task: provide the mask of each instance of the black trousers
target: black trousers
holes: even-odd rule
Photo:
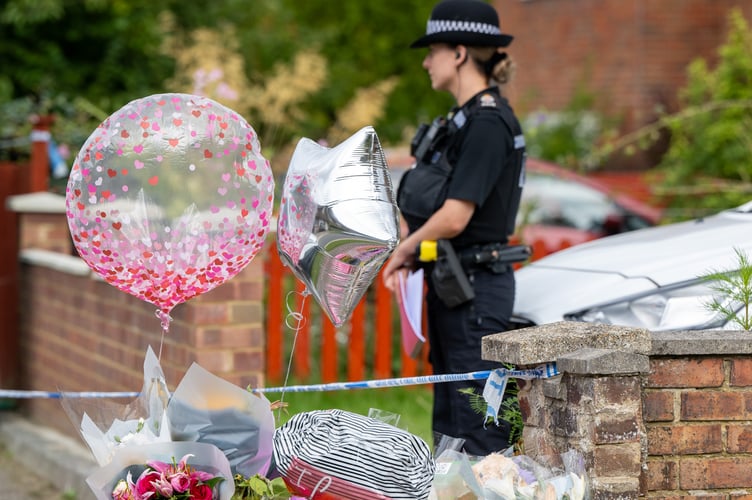
[[[463,373],[495,369],[503,366],[499,363],[481,360],[481,340],[485,335],[506,331],[513,307],[515,287],[514,275],[512,269],[499,275],[486,270],[476,270],[468,274],[475,292],[475,298],[467,303],[449,310],[436,296],[429,277],[426,301],[430,349],[429,358],[435,374]],[[458,391],[464,388],[474,388],[477,394],[482,394],[486,379],[473,381],[434,383],[433,432],[441,435],[465,439],[464,451],[470,455],[483,456],[506,449],[509,445],[509,424],[500,420],[498,426],[493,423],[484,426],[485,415],[478,413],[471,406],[468,396]]]

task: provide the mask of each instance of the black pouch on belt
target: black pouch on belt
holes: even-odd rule
[[[436,262],[433,270],[431,276],[436,293],[440,300],[449,308],[453,308],[472,300],[475,296],[474,291],[456,253],[450,242],[446,240],[437,240]]]

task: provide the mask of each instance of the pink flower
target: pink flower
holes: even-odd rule
[[[158,481],[161,477],[160,473],[154,470],[146,469],[136,481],[135,490],[136,495],[140,498],[142,497],[147,499],[157,494],[156,488],[154,483]]]
[[[147,466],[161,474],[166,472],[172,469],[172,465],[164,462],[153,460],[155,461],[148,461]]]
[[[119,481],[112,493],[113,500],[175,500],[179,499],[212,500],[214,494],[213,487],[217,481],[223,480],[208,472],[196,470],[187,464],[187,460],[194,455],[187,454],[179,462],[167,463],[159,461],[148,461],[146,468],[134,485],[130,471],[126,480]]]
[[[162,497],[168,498],[172,498],[173,494],[173,487],[170,481],[167,480],[164,476],[160,476],[157,480],[153,481],[152,484],[156,493]]]
[[[128,482],[132,482],[129,472],[128,479],[131,481],[126,481],[125,479],[121,479],[117,484],[115,488],[112,493],[112,498],[115,500],[132,500],[133,498],[131,487]]]
[[[213,496],[212,489],[208,485],[202,484],[194,484],[190,491],[191,497],[196,500],[212,500]]]
[[[186,473],[181,471],[182,472],[177,472],[169,477],[169,480],[175,492],[182,493],[188,491],[192,483],[192,476]]]
[[[192,481],[206,482],[214,478],[214,475],[204,471],[196,470],[190,473],[190,477]]]
[[[195,455],[191,454],[186,454],[186,455],[182,457],[178,464],[178,469],[182,471],[185,471],[189,469],[189,467],[187,464],[187,460]]]

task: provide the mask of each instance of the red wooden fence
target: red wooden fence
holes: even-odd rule
[[[315,380],[323,383],[424,375],[432,373],[427,359],[428,345],[424,345],[418,360],[407,356],[402,348],[396,303],[390,291],[384,286],[380,275],[375,279],[367,293],[354,310],[348,323],[338,330],[320,309],[312,296],[304,294],[304,286],[280,260],[274,239],[269,241],[265,264],[266,284],[266,327],[267,337],[266,374],[268,383],[278,383],[284,381],[289,365],[290,375],[300,382]],[[545,245],[541,241],[532,243],[533,253],[531,261],[546,255]],[[562,249],[571,245],[564,243]]]
[[[267,336],[266,377],[271,384],[284,380],[290,363],[291,376],[300,381],[319,380],[324,383],[422,375],[430,373],[430,366],[427,362],[427,344],[417,360],[406,356],[402,349],[396,304],[390,291],[384,286],[380,274],[374,281],[366,294],[354,310],[348,323],[337,329],[324,313],[311,295],[306,295],[304,286],[280,260],[274,240],[269,243],[265,262],[266,284],[266,326]]]

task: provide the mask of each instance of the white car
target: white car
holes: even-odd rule
[[[712,311],[706,306],[713,301],[713,290],[702,277],[712,272],[737,270],[739,266],[739,250],[752,260],[752,200],[742,206],[700,219],[628,232],[577,245],[525,265],[516,272],[517,285],[512,326],[518,328],[567,320],[641,327],[654,331],[696,329],[739,329],[738,323],[721,314]],[[732,308],[741,308],[743,304],[732,304]]]

